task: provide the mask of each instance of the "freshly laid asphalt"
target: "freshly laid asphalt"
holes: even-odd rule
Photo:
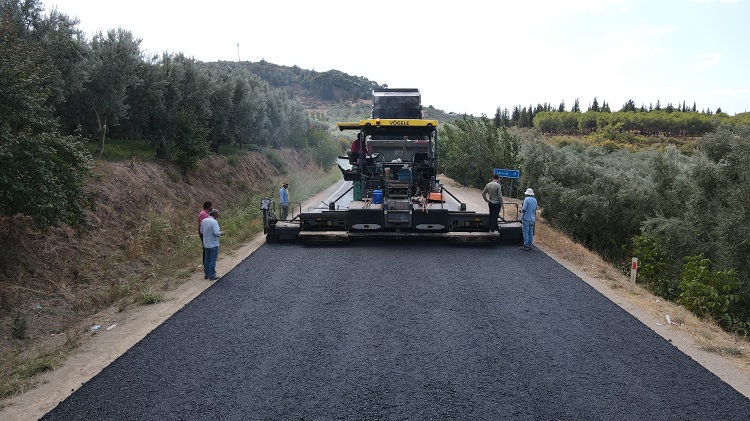
[[[266,244],[47,414],[43,420],[284,420],[374,419],[559,420],[738,420],[750,417],[750,401],[542,252],[525,252],[510,246],[479,247],[418,242],[379,242],[324,246]]]

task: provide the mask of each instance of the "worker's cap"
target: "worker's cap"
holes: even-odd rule
[[[527,188],[526,192],[525,190],[525,195],[534,196],[534,192],[532,188]]]

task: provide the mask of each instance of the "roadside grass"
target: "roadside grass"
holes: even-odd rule
[[[285,162],[276,154],[269,149],[263,151],[264,155],[269,161],[279,172],[283,174],[287,174],[288,172],[287,166]]]
[[[137,302],[142,305],[146,305],[155,304],[163,300],[162,294],[158,293],[153,290],[151,286],[146,286],[141,292],[137,299]]]
[[[232,145],[224,145],[220,146],[219,153],[222,155],[230,157],[240,155],[251,152],[258,152],[262,148],[254,144],[250,144],[242,146]]]
[[[109,162],[125,161],[131,159],[137,159],[150,160],[156,158],[156,149],[146,140],[136,140],[106,139],[103,153],[102,154],[102,159]],[[247,153],[260,150],[259,146],[253,145],[247,145],[243,147],[232,145],[222,145],[219,151],[221,155],[232,157],[238,156]],[[85,144],[88,151],[93,155],[98,146],[98,141],[87,141]]]
[[[102,155],[102,159],[108,161],[122,161],[135,158],[144,159],[154,159],[156,155],[155,150],[146,140],[128,140],[106,139],[104,149]],[[87,142],[86,147],[93,156],[97,148],[99,142]]]
[[[290,183],[289,189],[290,203],[290,213],[295,215],[305,208],[301,210],[301,203],[323,190],[334,183],[342,177],[340,172],[335,168],[331,168],[327,173],[312,176],[303,174],[298,174],[285,179]],[[271,192],[267,192],[267,197],[271,198],[278,203],[278,190]],[[277,184],[280,188],[282,180],[279,180]]]
[[[250,240],[258,233],[263,230],[262,214],[260,210],[260,203],[262,198],[269,198],[278,203],[278,190],[274,189],[250,194],[232,204],[227,209],[221,209],[219,223],[221,228],[226,234],[221,240],[220,254],[236,250]],[[290,204],[298,204],[293,211],[294,215],[299,211],[301,203],[328,187],[341,178],[340,171],[329,170],[328,172],[311,176],[304,174],[290,174],[282,180],[278,180],[275,184],[280,187],[284,179],[290,183]]]
[[[62,356],[44,355],[34,357],[22,358],[18,356],[13,357],[10,363],[14,368],[10,378],[0,384],[0,399],[11,397],[30,389],[37,383],[36,376],[41,373],[55,369],[62,363]]]
[[[143,274],[133,273],[126,280],[111,287],[111,298],[130,297],[138,297],[137,302],[142,303],[152,301],[144,297],[154,298],[155,291],[164,289],[165,284],[172,286],[189,278],[191,274],[200,269],[200,241],[195,231],[193,220],[185,221],[178,217],[175,209],[165,209],[158,211],[153,210],[146,212],[145,221],[131,240],[129,248],[126,253],[114,258],[121,260],[150,260],[147,269]],[[256,191],[250,190],[220,210],[219,222],[221,229],[227,234],[221,238],[220,254],[231,253],[242,246],[263,230],[262,214],[260,210],[260,202],[263,197],[269,197],[278,202],[278,191],[272,190]],[[329,170],[328,172],[311,176],[307,174],[289,174],[287,178],[291,185],[290,192],[293,202],[302,202],[323,190],[341,178],[339,171]],[[276,183],[280,186],[281,180]]]

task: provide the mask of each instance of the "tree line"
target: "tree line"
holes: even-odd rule
[[[294,95],[296,93],[303,93],[304,97],[333,102],[342,102],[364,100],[370,101],[373,88],[387,87],[387,85],[381,85],[362,76],[353,76],[334,69],[323,72],[312,70],[303,69],[295,65],[290,67],[271,63],[264,60],[256,62],[234,62],[222,61],[211,63],[205,63],[206,66],[221,68],[233,67],[245,69],[256,75],[274,87],[283,88]]]
[[[498,107],[494,119],[497,126],[534,128],[543,133],[559,135],[586,135],[599,131],[606,131],[644,136],[699,137],[714,130],[722,123],[729,122],[736,124],[750,124],[750,113],[744,113],[733,116],[729,116],[718,108],[715,113],[709,109],[698,111],[696,103],[689,107],[684,101],[676,107],[669,103],[663,108],[659,101],[654,105],[636,107],[634,100],[628,100],[619,110],[613,112],[605,100],[600,106],[596,96],[585,112],[581,111],[578,98],[569,112],[563,102],[556,108],[547,103],[527,107],[515,106],[512,111]]]
[[[550,143],[536,130],[504,127],[485,117],[465,120],[441,132],[441,169],[465,184],[482,187],[490,177],[492,168],[521,168],[520,191],[531,186],[537,195],[545,220],[575,240],[627,271],[631,257],[639,257],[638,280],[656,294],[682,305],[700,316],[712,318],[726,330],[750,335],[750,249],[750,153],[750,125],[723,124],[695,141],[693,152],[684,153],[674,146],[629,151],[625,149],[616,150],[574,142],[562,146]]]
[[[310,119],[301,105],[282,92],[243,68],[207,66],[180,53],[146,56],[140,49],[140,40],[122,28],[96,33],[89,41],[78,27],[78,21],[53,9],[46,14],[39,0],[12,0],[0,2],[0,141],[2,202],[0,215],[29,214],[42,226],[76,222],[84,201],[83,182],[91,166],[91,157],[81,142],[96,139],[94,158],[102,157],[110,138],[148,141],[158,158],[173,161],[184,171],[190,171],[201,158],[226,146],[248,149],[262,147],[309,149],[325,164],[336,154],[338,146],[325,124]]]

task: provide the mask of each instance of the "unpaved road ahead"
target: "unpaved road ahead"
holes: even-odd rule
[[[683,420],[745,419],[750,412],[750,401],[542,252],[522,252],[511,246],[481,247],[427,243],[379,242],[338,246],[264,245],[45,416],[44,420],[203,420],[374,419]]]

